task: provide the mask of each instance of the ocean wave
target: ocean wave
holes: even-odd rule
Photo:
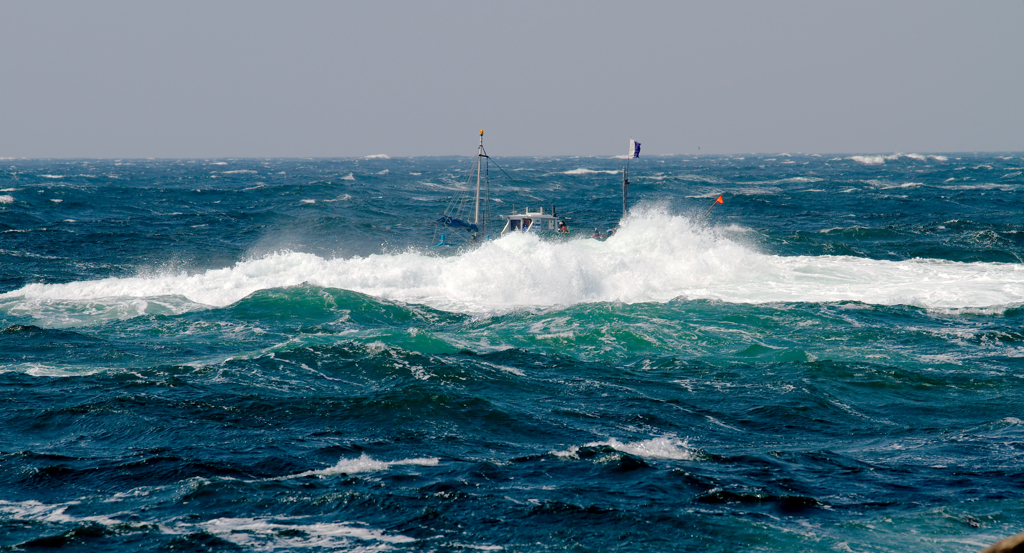
[[[372,458],[364,453],[360,457],[352,459],[341,459],[333,466],[325,469],[311,470],[288,477],[289,478],[298,478],[312,476],[326,477],[341,474],[348,474],[385,471],[394,466],[410,465],[417,466],[437,466],[439,461],[437,458],[417,458],[394,461],[380,461]]]
[[[885,163],[885,156],[875,155],[873,156],[852,156],[847,159],[866,165],[880,165]]]
[[[578,458],[578,454],[581,448],[589,448],[606,446],[621,452],[640,457],[651,459],[686,460],[692,460],[697,457],[696,453],[688,446],[687,442],[672,438],[658,438],[624,443],[614,438],[607,441],[587,443],[582,446],[575,446],[563,451],[553,451],[549,453],[558,457]]]
[[[600,174],[619,174],[620,171],[616,170],[594,170],[582,168],[575,169],[569,170],[559,173],[561,174],[570,175],[577,175]]]
[[[363,158],[365,159],[390,159],[390,156],[389,156],[385,154],[375,154],[371,155],[368,155]]]
[[[218,518],[198,525],[202,530],[241,547],[272,551],[280,549],[309,548],[320,550],[326,547],[333,550],[364,550],[347,538],[354,538],[364,542],[381,542],[381,546],[375,546],[364,551],[381,551],[382,545],[409,543],[417,540],[398,534],[387,534],[383,531],[355,525],[319,522],[304,524],[281,521],[290,519],[285,517],[281,520],[258,518]],[[188,524],[180,524],[171,528],[192,532],[196,526]]]
[[[325,259],[313,254],[285,251],[198,273],[163,274],[54,284],[35,283],[0,295],[0,312],[42,315],[50,325],[75,324],[93,317],[103,320],[230,305],[259,290],[307,284],[349,290],[392,301],[424,305],[444,311],[483,315],[588,303],[613,302],[627,303],[664,302],[680,297],[740,303],[855,301],[883,305],[910,305],[928,308],[986,307],[1024,302],[1024,265],[920,259],[891,261],[842,256],[782,256],[763,254],[690,219],[653,207],[634,209],[616,234],[604,242],[582,237],[566,241],[545,241],[533,235],[513,234],[449,256],[414,250],[349,258]]]
[[[6,519],[25,523],[53,525],[64,530],[65,526],[94,524],[108,529],[111,534],[144,533],[156,530],[165,535],[184,535],[199,532],[215,536],[237,546],[258,550],[272,550],[304,548],[355,551],[379,551],[388,549],[391,545],[415,542],[414,538],[370,528],[361,524],[311,521],[299,516],[235,518],[219,518],[198,522],[185,522],[177,519],[164,521],[151,519],[139,521],[134,516],[124,520],[110,516],[77,516],[66,513],[68,509],[80,505],[79,501],[56,504],[48,504],[33,500],[18,502],[0,500],[0,511]]]
[[[0,195],[0,204],[6,204],[13,203],[14,201],[14,197],[10,195]]]
[[[946,156],[936,155],[908,154],[897,153],[889,155],[859,155],[851,156],[845,159],[851,160],[864,165],[883,165],[887,161],[895,161],[901,158],[912,159],[916,161],[926,161],[930,159],[943,162],[948,160]]]
[[[684,174],[677,177],[680,180],[694,182],[702,182],[712,184],[726,184],[725,180],[718,177],[693,174]]]
[[[81,365],[60,365],[32,362],[26,363],[0,364],[0,373],[9,373],[24,374],[38,377],[57,378],[80,377],[90,376],[94,374],[105,372],[106,369],[95,368],[83,369]]]

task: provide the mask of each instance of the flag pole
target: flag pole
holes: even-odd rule
[[[622,201],[622,208],[623,210],[622,217],[625,218],[627,214],[627,201],[629,180],[628,179],[628,167],[631,155],[627,155],[626,163],[623,169]]]
[[[704,213],[697,221],[698,222],[702,221],[710,212],[716,205],[724,203],[723,199],[723,195],[719,195],[719,196]]]

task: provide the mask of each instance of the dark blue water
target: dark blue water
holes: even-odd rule
[[[5,160],[0,168],[0,549],[400,551],[972,551],[1024,528],[1024,157],[1019,154],[683,157],[643,157],[630,163],[633,207],[621,222],[619,158],[498,158],[491,167],[491,215],[555,205],[574,232],[569,236],[516,235],[495,239],[501,223],[490,223],[491,240],[471,244],[467,232],[437,229],[432,221],[475,180],[474,158],[142,160]],[[455,246],[432,248],[442,231]],[[607,241],[588,238],[618,225]],[[701,217],[720,193],[725,201]]]

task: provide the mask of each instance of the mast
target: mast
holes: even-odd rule
[[[476,187],[474,219],[474,225],[479,224],[479,212],[481,181],[481,164],[484,153],[482,143],[484,131],[480,129],[480,142],[478,148],[477,180]]]
[[[641,143],[635,141],[631,138],[629,142],[629,150],[626,159],[626,163],[623,169],[623,196],[622,200],[623,210],[623,218],[625,218],[627,214],[627,209],[628,187],[629,183],[628,178],[628,170],[629,160],[635,157],[639,157]]]
[[[630,158],[633,156],[633,150],[632,139],[630,139],[630,147],[623,170],[622,200],[623,218],[625,218],[627,214],[627,207],[628,187],[629,183],[628,178],[628,166]]]

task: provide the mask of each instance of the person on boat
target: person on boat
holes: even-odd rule
[[[599,240],[602,238],[598,228],[595,227],[594,232],[592,238]]]
[[[523,232],[527,232],[532,224],[532,219],[523,219]]]
[[[566,225],[564,221],[559,221],[559,225],[558,232],[561,233],[569,233],[569,230]]]

